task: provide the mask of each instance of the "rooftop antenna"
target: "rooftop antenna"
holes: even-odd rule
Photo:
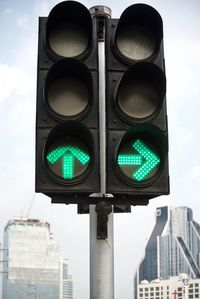
[[[28,207],[28,209],[25,217],[28,218],[29,218],[29,216],[31,212],[32,207],[35,199],[35,193],[33,193],[32,198]]]

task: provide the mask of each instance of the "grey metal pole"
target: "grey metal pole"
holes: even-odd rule
[[[108,214],[108,221],[107,225],[108,233],[108,238],[104,240],[100,239],[97,239],[97,214],[95,211],[95,206],[91,204],[90,209],[90,299],[114,299],[114,262],[113,239],[113,213]],[[106,145],[106,129],[105,106],[105,43],[102,37],[98,44],[99,64],[99,104],[100,135],[101,175],[101,196],[105,195],[106,189],[106,151],[105,153]],[[111,13],[110,9],[104,6],[98,6],[91,8],[91,14],[103,17],[110,17]]]
[[[95,206],[92,205],[90,208],[90,299],[114,299],[114,264],[113,241],[113,213],[109,214],[108,225],[108,239],[104,240],[98,240],[97,238],[96,231],[97,219],[95,210]]]

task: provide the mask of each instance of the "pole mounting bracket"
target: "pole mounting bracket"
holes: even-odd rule
[[[104,240],[108,238],[108,227],[107,225],[108,221],[108,217],[111,212],[112,212],[112,208],[111,204],[104,202],[106,201],[100,201],[96,206],[95,210],[97,214],[97,239],[104,239]]]

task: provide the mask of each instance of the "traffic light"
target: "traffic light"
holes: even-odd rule
[[[106,163],[107,167],[106,182],[106,192],[112,194],[115,198],[117,202],[123,202],[134,204],[144,204],[151,198],[169,193],[168,162],[168,138],[166,104],[166,88],[165,65],[163,47],[163,26],[162,19],[158,12],[150,6],[143,4],[133,4],[124,11],[119,19],[107,19],[106,26],[106,39],[105,43],[106,59],[106,112],[107,140]]]
[[[98,81],[98,53],[96,27],[96,20],[91,18],[90,13],[86,7],[75,1],[65,1],[56,5],[51,11],[48,17],[39,17],[39,24],[37,87],[36,133],[36,192],[41,192],[51,197],[53,202],[77,203],[82,197],[87,198],[90,193],[96,193],[100,191],[99,156],[99,118]]]

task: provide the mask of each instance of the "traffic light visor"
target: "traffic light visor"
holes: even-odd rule
[[[159,14],[155,9],[150,6],[143,4],[136,4],[127,8],[122,14],[120,18],[115,32],[114,43],[114,50],[118,56],[120,58],[124,61],[130,63],[134,61],[151,60],[157,52],[159,48],[163,33],[162,30],[162,20]]]
[[[87,56],[91,50],[93,29],[91,16],[88,10],[85,6],[78,2],[74,1],[65,1],[56,5],[51,11],[47,20],[45,42],[50,54],[57,58],[70,57],[75,57],[80,59]]]
[[[45,85],[45,99],[49,111],[52,116],[59,119],[71,118],[80,119],[86,116],[91,106],[93,90],[93,83],[91,73],[85,65],[81,62],[77,60],[73,59],[63,59],[54,64],[48,73]]]
[[[127,70],[121,79],[115,91],[114,96],[114,101],[117,101],[114,104],[116,111],[120,117],[131,123],[136,122],[143,122],[151,120],[158,114],[162,106],[163,101],[165,96],[166,88],[166,80],[164,72],[160,68],[153,64],[149,62],[141,62],[134,65]]]

